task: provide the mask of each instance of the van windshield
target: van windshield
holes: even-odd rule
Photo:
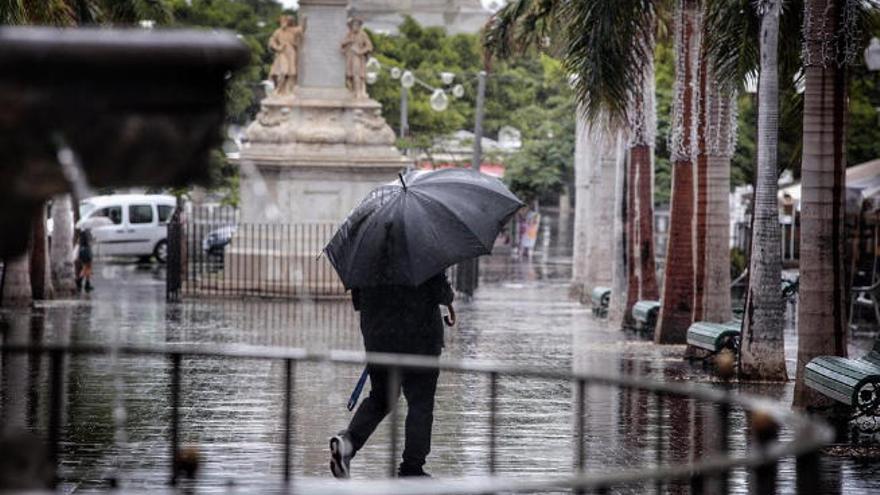
[[[94,210],[96,206],[92,203],[83,201],[85,202],[80,202],[80,218],[83,218],[87,216],[90,212]]]

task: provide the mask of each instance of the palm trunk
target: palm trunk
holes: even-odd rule
[[[589,241],[591,234],[590,214],[591,182],[591,166],[594,161],[590,158],[593,153],[590,144],[590,126],[580,110],[576,110],[576,127],[574,169],[575,197],[573,255],[571,294],[576,299],[584,300],[584,290],[588,283],[587,276],[589,269]]]
[[[701,42],[700,49],[699,91],[696,125],[696,141],[697,151],[695,163],[695,178],[696,184],[694,240],[694,299],[692,321],[703,321],[706,274],[706,246],[708,231],[707,227],[708,203],[708,166],[707,133],[711,126],[709,121],[710,109],[710,97],[708,89],[709,75],[709,68],[705,45]]]
[[[829,401],[806,387],[803,381],[804,366],[813,358],[820,355],[847,356],[847,315],[844,267],[845,159],[844,150],[846,95],[845,70],[837,64],[834,54],[839,53],[836,36],[843,27],[842,18],[844,2],[833,0],[807,0],[805,7],[804,33],[805,37],[805,76],[802,186],[800,270],[797,380],[794,398],[794,406],[807,407],[825,404]]]
[[[672,196],[670,212],[670,226],[661,310],[654,341],[661,344],[681,344],[685,342],[686,332],[692,320],[694,292],[693,222],[694,218],[694,179],[693,152],[696,98],[693,88],[697,71],[698,50],[700,34],[699,8],[697,0],[680,0],[676,9],[676,55],[677,59],[672,144]]]
[[[631,165],[637,169],[637,177],[635,186],[637,190],[638,248],[640,287],[640,299],[659,300],[659,290],[657,281],[654,242],[654,198],[653,194],[654,180],[654,148],[656,135],[655,78],[653,57],[649,57],[645,65],[641,106],[642,114],[644,138],[643,142],[635,144],[631,151]],[[647,52],[653,55],[653,40],[650,40]]]
[[[740,371],[744,378],[782,381],[787,380],[783,342],[784,306],[781,296],[781,243],[777,193],[778,99],[778,44],[780,5],[779,0],[764,0],[759,6],[762,16],[760,35],[760,75],[758,93],[758,156],[751,255],[748,287],[740,351]]]
[[[640,299],[658,299],[659,295],[657,286],[653,236],[653,147],[656,136],[656,124],[654,68],[653,60],[654,42],[653,38],[648,38],[645,44],[646,59],[639,91],[633,95],[630,113],[630,146],[628,156],[628,181],[627,188],[630,199],[628,203],[628,218],[630,225],[628,231],[628,269],[630,273],[627,302],[625,313],[625,322],[630,323],[632,307]]]
[[[52,211],[53,225],[53,230],[50,254],[52,281],[56,296],[61,297],[69,296],[75,294],[75,276],[73,258],[73,219],[71,205],[71,198],[69,194],[55,196],[53,203]]]
[[[30,280],[30,272],[29,253],[26,252],[14,258],[6,259],[4,265],[3,282],[0,295],[0,306],[5,307],[22,307],[29,306],[32,301],[32,290]]]
[[[595,162],[591,168],[590,201],[590,233],[588,241],[587,291],[597,286],[611,287],[613,283],[613,273],[614,259],[615,179],[617,160],[616,136],[594,127],[590,135],[591,149]]]
[[[612,274],[612,292],[609,310],[609,320],[616,324],[620,323],[624,316],[627,303],[627,290],[629,275],[627,264],[628,250],[627,234],[628,224],[626,206],[629,198],[627,182],[628,171],[627,156],[622,132],[616,132],[613,146],[615,158],[613,191],[614,195],[612,204],[614,217],[613,221]]]
[[[637,204],[637,166],[633,158],[633,148],[630,148],[625,166],[626,170],[626,181],[624,188],[626,195],[626,206],[624,219],[626,251],[626,269],[627,277],[625,306],[622,317],[624,326],[632,326],[632,307],[639,298],[640,290],[640,278],[639,267],[637,259],[638,231]]]
[[[49,261],[49,248],[46,224],[47,216],[46,204],[44,203],[34,216],[32,224],[32,238],[30,256],[30,276],[33,298],[37,300],[51,299],[53,296],[53,290],[51,280],[51,273]]]
[[[703,313],[703,320],[713,322],[725,322],[731,319],[730,266],[730,208],[729,204],[730,184],[730,161],[734,151],[736,131],[735,94],[719,89],[715,83],[711,95],[712,103],[709,123],[712,130],[709,135],[708,144],[707,191],[707,231]]]

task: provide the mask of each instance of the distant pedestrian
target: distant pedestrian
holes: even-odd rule
[[[79,247],[77,255],[77,260],[81,267],[77,279],[77,288],[84,288],[86,292],[90,292],[94,289],[91,283],[93,257],[92,244],[93,239],[90,230],[85,229],[80,232],[79,239]]]
[[[350,460],[362,447],[379,424],[390,411],[391,404],[396,403],[402,388],[408,407],[405,425],[405,447],[398,473],[400,477],[415,476],[428,476],[423,469],[430,448],[434,401],[439,369],[411,370],[401,369],[398,384],[391,390],[390,373],[387,367],[369,365],[367,369],[371,385],[370,395],[361,403],[346,429],[330,439],[331,460],[330,465],[332,474],[338,478],[348,478]],[[353,305],[359,313],[366,352],[417,354],[438,357],[443,346],[443,322],[438,305],[451,305],[454,295],[451,287],[444,273],[439,273],[417,287],[388,285],[351,290]]]
[[[537,210],[530,210],[526,214],[522,225],[523,231],[521,239],[521,256],[529,259],[532,257],[539,230],[541,216]]]

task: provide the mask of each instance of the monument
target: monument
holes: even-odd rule
[[[238,161],[241,171],[241,224],[296,224],[319,225],[338,224],[359,201],[374,187],[392,180],[411,163],[395,148],[395,134],[382,117],[380,104],[368,96],[366,86],[366,65],[373,48],[360,19],[347,17],[347,0],[299,0],[299,25],[285,16],[268,44],[276,56],[271,72],[275,88],[261,103],[261,110],[247,129]],[[327,263],[323,258],[315,261],[331,230],[325,227],[309,229],[292,246],[283,239],[260,243],[261,251],[254,251],[246,229],[240,229],[226,253],[226,264],[242,288],[272,286],[287,295],[294,286],[310,295],[339,293],[338,282],[324,268],[310,269],[309,263]],[[311,274],[322,274],[320,279]]]

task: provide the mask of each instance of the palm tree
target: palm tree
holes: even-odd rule
[[[30,265],[30,279],[33,298],[38,300],[51,299],[54,294],[52,284],[49,260],[49,249],[47,231],[47,210],[45,202],[33,217],[31,233],[32,237],[29,261]]]
[[[640,109],[643,123],[641,139],[637,139],[638,133],[631,130],[637,127],[630,125],[632,136],[630,142],[629,158],[631,166],[637,171],[634,186],[636,197],[636,206],[634,211],[637,217],[637,228],[633,238],[636,241],[639,279],[640,299],[654,300],[659,299],[659,291],[656,274],[654,243],[654,212],[653,208],[654,164],[654,147],[656,130],[655,87],[654,64],[653,57],[648,57],[645,62],[642,81],[643,89],[634,96],[634,107]],[[647,49],[653,54],[653,35]],[[630,308],[636,301],[628,302]]]
[[[758,153],[757,175],[754,199],[751,259],[749,266],[749,280],[740,350],[740,371],[745,378],[787,381],[783,340],[784,306],[780,294],[782,262],[777,192],[778,186],[777,163],[779,104],[778,47],[781,0],[762,0],[758,5],[758,13],[761,18],[760,37],[760,75],[758,91]]]
[[[593,155],[595,162],[591,167],[590,182],[590,204],[587,224],[590,228],[587,255],[589,261],[586,279],[590,285],[587,289],[597,286],[611,287],[614,281],[615,250],[613,248],[615,240],[615,196],[616,178],[619,153],[617,133],[593,124],[589,137],[590,143],[589,153]]]
[[[675,15],[676,27],[675,37],[677,62],[673,110],[673,128],[670,141],[672,168],[672,196],[670,212],[670,227],[661,308],[654,341],[663,344],[684,344],[687,329],[692,321],[694,293],[693,219],[694,215],[694,174],[693,151],[695,139],[697,95],[694,90],[699,67],[699,52],[701,28],[699,24],[700,2],[696,0],[679,0],[676,5]]]
[[[626,306],[624,313],[625,322],[631,317],[631,310],[636,301],[642,299],[655,300],[659,298],[654,257],[653,240],[653,151],[656,131],[655,88],[653,57],[649,56],[644,63],[640,84],[641,90],[632,93],[629,111],[629,126],[627,193],[627,255],[629,276],[628,280]],[[652,34],[645,41],[645,53],[654,54],[654,38]]]
[[[653,95],[642,95],[647,87],[653,94],[653,69],[650,63],[653,59],[654,2],[641,0],[601,0],[585,3],[518,0],[509,3],[495,15],[486,32],[485,45],[490,52],[503,57],[532,46],[543,46],[545,39],[551,36],[557,41],[555,46],[568,70],[577,75],[575,87],[584,117],[597,128],[602,127],[609,137],[635,123],[642,124],[632,135],[634,139],[629,147],[634,151],[633,171],[645,177],[640,188],[636,190],[637,179],[630,177],[628,205],[638,205],[638,214],[628,212],[627,237],[631,240],[640,239],[639,253],[646,253],[647,262],[638,264],[630,260],[627,267],[630,288],[637,281],[648,285],[647,293],[656,292],[656,278],[653,265],[653,225],[651,140],[655,125],[653,117]],[[590,256],[590,267],[580,267],[584,258],[576,254],[575,276],[590,280],[595,285],[601,285],[590,273],[609,268]],[[613,202],[598,198],[595,209],[609,213]],[[587,251],[594,253],[610,253],[613,249],[611,241]],[[612,193],[611,182],[603,180],[604,187],[595,189],[590,185],[591,191]],[[613,165],[617,160],[612,152],[599,161]],[[581,232],[584,218],[578,218],[581,209],[576,209],[576,229]],[[634,218],[640,218],[639,231],[641,237],[634,235]],[[636,298],[633,289],[626,303],[632,305]],[[637,265],[644,268],[642,276],[637,279]],[[616,291],[615,298],[620,303],[623,291]],[[630,248],[631,258],[635,250],[634,243]],[[643,201],[635,201],[636,194],[641,196]],[[587,225],[604,225],[588,221]],[[586,187],[578,187],[579,192],[584,192]],[[578,252],[583,250],[578,242]]]
[[[71,205],[71,198],[69,194],[57,195],[53,200],[52,209],[53,229],[50,255],[52,282],[56,296],[62,297],[72,295],[75,291],[75,275],[73,259],[73,215]]]
[[[804,75],[805,81],[803,139],[800,269],[800,279],[797,375],[793,404],[803,407],[822,405],[828,401],[805,386],[803,380],[804,366],[817,355],[847,356],[847,308],[846,301],[847,283],[844,267],[845,155],[847,76],[845,65],[855,46],[863,46],[855,28],[864,17],[866,8],[874,8],[873,15],[877,15],[877,3],[836,0],[806,0],[804,12]]]
[[[590,211],[589,198],[591,197],[589,176],[590,172],[590,167],[593,162],[590,158],[589,147],[589,125],[579,108],[575,114],[576,122],[574,169],[575,218],[573,238],[573,250],[571,295],[582,300],[585,296],[584,291],[587,284],[586,274],[589,266],[589,258],[586,253],[590,237],[589,226],[585,220]]]
[[[722,87],[713,76],[713,80],[708,89],[710,95],[706,118],[706,124],[708,128],[706,144],[707,149],[706,190],[706,232],[704,294],[702,310],[702,321],[725,322],[731,319],[730,234],[730,210],[729,203],[730,181],[730,165],[735,147],[736,129],[736,92]]]
[[[29,306],[32,300],[32,292],[30,280],[30,273],[29,254],[26,252],[14,258],[9,258],[4,261],[4,269],[2,279],[2,286],[0,286],[0,306],[5,307],[22,307]]]

